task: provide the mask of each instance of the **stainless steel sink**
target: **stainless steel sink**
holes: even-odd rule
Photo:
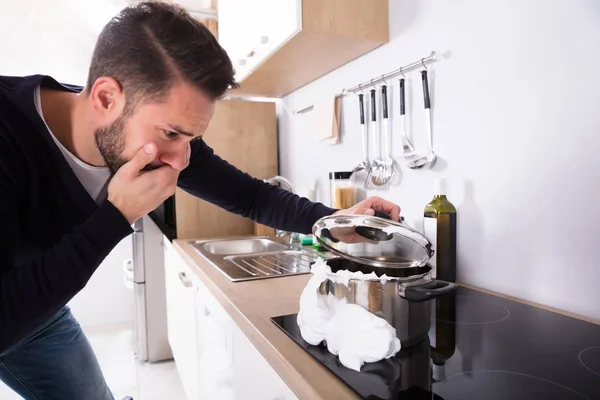
[[[286,247],[283,243],[276,242],[267,238],[258,237],[256,238],[241,238],[237,239],[212,241],[203,244],[202,248],[209,253],[217,255],[230,255],[265,252],[284,250]]]
[[[215,267],[232,281],[243,281],[278,277],[310,273],[311,263],[317,260],[319,256],[326,257],[326,253],[317,252],[311,248],[301,247],[297,245],[293,246],[281,241],[267,237],[246,237],[240,238],[193,241],[189,242],[195,250],[211,262]]]

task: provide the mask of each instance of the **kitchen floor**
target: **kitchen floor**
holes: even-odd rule
[[[154,363],[141,363],[136,360],[132,348],[133,334],[132,329],[121,327],[113,328],[89,328],[84,330],[98,358],[106,380],[113,393],[116,400],[121,400],[126,396],[131,396],[135,400],[171,400],[184,399],[185,397],[177,369],[173,361]],[[0,400],[19,400],[23,399],[0,382]]]

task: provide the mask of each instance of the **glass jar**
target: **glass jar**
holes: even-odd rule
[[[356,189],[353,185],[351,179],[352,171],[342,171],[338,172],[329,172],[330,190],[330,207],[338,209],[346,209],[352,207],[356,202]]]

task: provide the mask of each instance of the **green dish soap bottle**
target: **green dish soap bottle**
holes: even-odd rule
[[[457,214],[455,206],[447,199],[445,178],[436,178],[434,181],[434,197],[425,207],[424,214],[423,235],[431,242],[434,253],[430,261],[432,268],[432,278],[452,282],[456,282],[457,246]]]

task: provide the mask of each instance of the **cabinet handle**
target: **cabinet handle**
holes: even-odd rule
[[[262,35],[261,37],[260,35],[260,40],[259,45],[255,46],[246,56],[247,57],[251,57],[255,55],[257,47],[260,45],[266,44],[268,41],[268,36],[266,36]]]
[[[179,278],[182,283],[183,283],[184,287],[190,287],[192,286],[192,282],[188,279],[184,271],[179,273]]]

